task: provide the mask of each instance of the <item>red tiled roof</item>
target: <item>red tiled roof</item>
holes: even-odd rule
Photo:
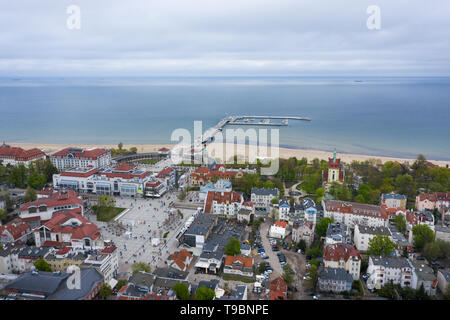
[[[337,158],[336,161],[333,161],[333,158],[329,158],[328,168],[331,169],[340,169],[340,159]]]
[[[36,192],[37,194],[42,195],[51,196],[49,195],[53,194],[54,190],[53,188],[44,188],[41,190]]]
[[[270,290],[269,297],[270,300],[286,300],[287,298],[287,285],[285,281],[280,277],[279,277],[270,282],[269,289]]]
[[[128,172],[134,169],[135,167],[129,165],[125,163],[123,163],[121,164],[115,168],[114,167],[114,171],[117,171]]]
[[[106,254],[110,254],[114,252],[117,248],[116,246],[112,245],[105,247],[101,252]]]
[[[74,171],[66,171],[61,173],[60,176],[75,177],[83,177],[85,178],[93,175],[99,172],[99,170],[97,169],[93,169],[91,170],[82,172]]]
[[[388,217],[392,218],[396,216],[397,212],[400,211],[404,214],[406,215],[407,210],[406,209],[398,208],[387,208],[387,206],[386,205],[382,205],[381,208],[382,213],[388,215]]]
[[[214,201],[220,204],[227,203],[231,204],[232,203],[241,203],[242,199],[241,195],[234,191],[228,192],[222,192],[208,191],[208,192],[205,204],[205,213],[212,213],[212,206]]]
[[[104,155],[108,153],[107,149],[102,149],[98,148],[90,150],[86,150],[75,148],[66,148],[64,149],[59,151],[53,154],[52,157],[64,157],[68,156],[71,152],[71,150],[78,150],[82,152],[76,152],[72,153],[75,158],[81,158],[86,159],[97,160],[97,158]]]
[[[46,198],[41,198],[24,204],[20,209],[22,211],[28,210],[32,206],[38,207],[42,205],[49,207],[53,207],[60,206],[77,204],[83,206],[82,200],[78,198],[77,193],[72,190],[67,190],[65,193],[61,191],[55,192]]]
[[[382,211],[380,206],[365,204],[350,202],[335,200],[324,200],[324,209],[328,211],[335,212],[339,212],[348,214],[352,214],[377,218],[388,219],[387,213]]]
[[[180,269],[185,270],[186,267],[185,262],[187,257],[190,261],[192,257],[192,254],[187,251],[186,249],[182,249],[181,251],[173,253],[169,258],[169,261],[173,261],[170,264],[170,265],[175,264],[177,264]]]
[[[231,266],[234,262],[238,261],[242,263],[245,269],[246,268],[252,268],[253,263],[253,259],[251,257],[233,256],[226,255],[225,262],[225,266]]]
[[[158,178],[165,177],[170,174],[173,170],[173,169],[169,167],[167,168],[166,168],[162,170],[158,173],[156,177]]]
[[[170,151],[170,149],[163,147],[164,148],[160,148],[158,151],[162,152],[166,152]]]
[[[69,246],[65,247],[64,247],[58,250],[55,254],[58,255],[63,255],[67,253],[71,250],[71,247],[67,247]]]
[[[334,261],[338,262],[342,259],[347,262],[351,257],[354,257],[360,260],[360,255],[359,251],[352,246],[348,244],[340,243],[335,243],[337,244],[332,244],[325,246],[324,253],[324,260],[329,261]]]
[[[17,147],[4,146],[0,146],[0,158],[7,159],[13,159],[17,161],[27,161],[43,157],[45,156],[45,153],[40,150],[36,148],[31,149],[27,150]]]
[[[277,220],[275,223],[275,226],[282,227],[282,228],[286,228],[287,226],[287,222],[285,221],[281,221]]]
[[[81,240],[85,238],[90,238],[92,241],[100,237],[100,233],[97,226],[92,222],[81,215],[74,210],[68,210],[66,211],[58,212],[47,222],[43,226],[49,229],[51,233],[71,234],[71,239]],[[63,224],[73,218],[74,218],[81,222],[81,226],[77,226],[67,225],[63,226]]]

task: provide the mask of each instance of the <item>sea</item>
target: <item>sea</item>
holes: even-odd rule
[[[193,133],[195,121],[202,121],[204,131],[229,115],[297,116],[311,118],[310,122],[290,120],[287,127],[278,127],[281,147],[301,149],[309,149],[371,155],[415,158],[419,153],[432,160],[450,160],[450,78],[415,77],[223,77],[60,78],[24,77],[10,78],[0,78],[0,142],[23,142],[85,144],[165,144],[178,142],[170,140],[174,129],[183,128]]]

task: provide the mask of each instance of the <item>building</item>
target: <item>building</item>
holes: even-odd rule
[[[55,214],[51,219],[33,231],[36,245],[38,247],[52,245],[62,246],[66,245],[70,246],[74,249],[90,249],[95,250],[104,248],[104,244],[97,226],[92,222],[81,215],[78,210],[66,210]]]
[[[19,215],[21,219],[29,224],[31,228],[35,228],[48,221],[54,216],[54,214],[60,211],[77,209],[83,215],[83,202],[73,190],[61,190],[51,194],[51,195],[46,198],[40,198],[34,201],[28,202],[21,206]]]
[[[280,277],[277,278],[270,282],[269,289],[270,290],[269,295],[269,300],[287,300],[287,283]]]
[[[381,207],[382,205],[386,205],[387,208],[395,208],[406,209],[406,207],[407,197],[404,195],[396,194],[392,192],[384,195],[384,192],[381,196],[380,203]]]
[[[436,290],[438,282],[435,274],[432,268],[422,262],[424,261],[412,260],[411,263],[414,269],[412,283],[414,284],[411,286],[417,290],[419,290],[422,284],[427,295],[432,296],[436,294]]]
[[[434,229],[435,233],[436,239],[440,239],[445,241],[450,242],[450,227],[446,226],[436,225]]]
[[[392,241],[392,235],[390,229],[382,226],[378,227],[372,227],[361,225],[355,225],[354,232],[354,242],[355,246],[359,251],[366,252],[368,249],[370,244],[370,240],[378,235],[388,236]]]
[[[189,267],[193,259],[193,255],[185,249],[183,249],[170,255],[167,262],[168,266],[181,271],[186,271]]]
[[[324,217],[330,217],[336,222],[340,222],[345,224],[352,228],[357,224],[373,227],[382,226],[387,227],[389,220],[387,214],[381,210],[380,206],[357,203],[335,200],[322,200],[322,202],[324,213]]]
[[[235,290],[233,290],[229,296],[222,295],[218,300],[247,300],[248,295],[247,294],[248,290],[246,285],[237,285]]]
[[[450,268],[445,268],[447,269],[441,269],[437,271],[437,276],[438,286],[441,292],[444,293],[445,293],[450,283]]]
[[[29,224],[19,219],[11,222],[5,225],[0,225],[0,244],[15,243],[21,242],[22,243],[26,243],[31,233],[31,228]]]
[[[216,214],[220,215],[231,216],[236,216],[244,201],[242,195],[234,191],[228,192],[217,192],[209,191],[205,202],[204,209],[204,213]]]
[[[111,153],[109,150],[97,148],[88,150],[79,148],[66,148],[50,155],[50,159],[53,165],[60,171],[64,171],[70,168],[94,168],[98,169],[107,167],[111,165]]]
[[[154,197],[158,198],[165,194],[169,189],[169,188],[175,184],[176,174],[176,170],[169,167],[166,167],[159,172],[156,176],[151,176],[149,180],[145,185],[145,196],[150,197]]]
[[[240,251],[241,255],[246,256],[244,257],[249,257],[251,254],[251,248],[250,244],[244,243],[242,243],[240,247]]]
[[[80,271],[80,289],[72,288],[68,283],[72,274],[65,272],[54,272],[28,271],[21,274],[17,279],[6,285],[3,290],[7,293],[12,293],[23,299],[42,300],[92,300],[98,293],[103,282],[103,276],[94,268],[82,268]]]
[[[279,220],[282,220],[288,222],[290,217],[290,205],[288,200],[284,198],[280,200],[278,206],[278,211],[279,217],[278,215]]]
[[[251,191],[251,201],[255,203],[255,210],[258,211],[268,212],[273,199],[275,199],[279,197],[279,190],[275,188],[276,189],[262,188],[252,188]]]
[[[435,227],[435,223],[434,216],[431,212],[417,212],[407,211],[406,214],[406,219],[407,229],[410,230],[415,226],[421,224],[427,225],[427,226],[434,231]]]
[[[396,208],[398,207],[392,208],[394,207],[389,208],[384,204],[381,205],[381,210],[383,214],[387,214],[388,218],[388,219],[392,221],[398,215],[403,214],[405,217],[409,211],[410,212],[411,211],[401,208]]]
[[[7,274],[23,272],[29,269],[37,259],[44,259],[49,254],[50,250],[49,248],[40,248],[18,245],[13,245],[9,244],[4,246],[3,250],[0,251],[0,274]]]
[[[274,238],[280,239],[284,239],[286,236],[287,222],[285,221],[276,221],[275,224],[270,227],[269,232],[269,237]]]
[[[328,163],[328,169],[327,171],[323,171],[322,174],[323,185],[326,190],[328,190],[332,183],[337,183],[341,184],[344,182],[345,172],[343,165],[341,163],[340,159],[336,159],[336,151],[334,151],[333,154],[333,158],[329,158]]]
[[[367,287],[370,289],[379,289],[383,286],[388,283],[398,284],[402,287],[409,287],[414,288],[413,283],[413,275],[414,269],[408,259],[401,257],[392,257],[370,256],[369,259],[369,263],[367,271],[369,277],[367,281]]]
[[[341,268],[329,268],[321,266],[320,265],[318,275],[318,287],[320,291],[327,292],[332,292],[336,293],[345,292],[350,292],[352,285],[353,281],[353,277],[347,272]]]
[[[206,200],[207,193],[210,191],[215,192],[231,192],[232,190],[232,185],[231,181],[227,181],[222,179],[220,179],[215,182],[216,183],[212,182],[208,183],[207,184],[200,187],[199,194],[199,199],[202,201]]]
[[[346,224],[338,222],[334,222],[336,223],[329,223],[326,233],[325,245],[326,244],[345,243],[350,244],[351,242],[351,233],[350,229]]]
[[[306,220],[295,221],[292,227],[292,241],[297,244],[300,240],[304,240],[309,248],[314,239],[314,227],[312,223],[310,221]]]
[[[441,213],[446,210],[450,207],[450,191],[445,192],[427,193],[422,193],[416,196],[415,206],[418,211],[422,212],[427,210],[432,211],[436,209]]]
[[[15,166],[22,164],[27,167],[28,167],[31,162],[38,160],[46,160],[46,154],[42,151],[36,148],[25,150],[21,148],[17,147],[12,147],[4,143],[0,147],[0,163],[4,166],[10,165]]]
[[[126,196],[132,197],[143,196],[146,188],[146,184],[152,182],[152,177],[150,171],[144,171],[136,167],[130,166],[125,163],[123,163],[113,169],[109,168],[99,169],[91,167],[77,168],[70,169],[60,174],[53,174],[53,185],[58,189],[69,189],[81,193],[103,195]],[[147,192],[150,192],[151,187],[147,187]],[[163,184],[161,187],[165,187]]]
[[[246,277],[252,277],[253,275],[253,258],[249,257],[237,256],[228,256],[228,254],[225,258],[224,270],[224,274],[229,274],[238,275]]]
[[[353,280],[358,280],[360,275],[361,258],[359,251],[352,246],[348,244],[340,243],[325,245],[323,259],[325,268],[341,268],[348,272],[353,278]]]

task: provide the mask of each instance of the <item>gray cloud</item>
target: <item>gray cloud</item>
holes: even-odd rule
[[[389,0],[372,1],[360,0],[323,0],[311,1],[289,0],[131,0],[126,2],[117,0],[34,0],[0,1],[0,75],[167,75],[236,74],[345,75],[350,74],[373,75],[450,75],[450,18],[450,2],[446,0],[425,1]],[[381,8],[382,30],[372,32],[366,28],[366,8],[373,3]],[[81,30],[71,31],[66,28],[66,9],[71,3],[81,7]]]

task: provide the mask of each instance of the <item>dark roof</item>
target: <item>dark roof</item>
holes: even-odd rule
[[[339,268],[326,268],[322,266],[321,266],[319,270],[319,278],[322,280],[332,280],[349,282],[353,282],[353,278],[345,269]]]
[[[262,195],[272,195],[277,197],[279,193],[279,190],[275,188],[276,189],[262,188],[252,188],[251,190],[251,194]]]

